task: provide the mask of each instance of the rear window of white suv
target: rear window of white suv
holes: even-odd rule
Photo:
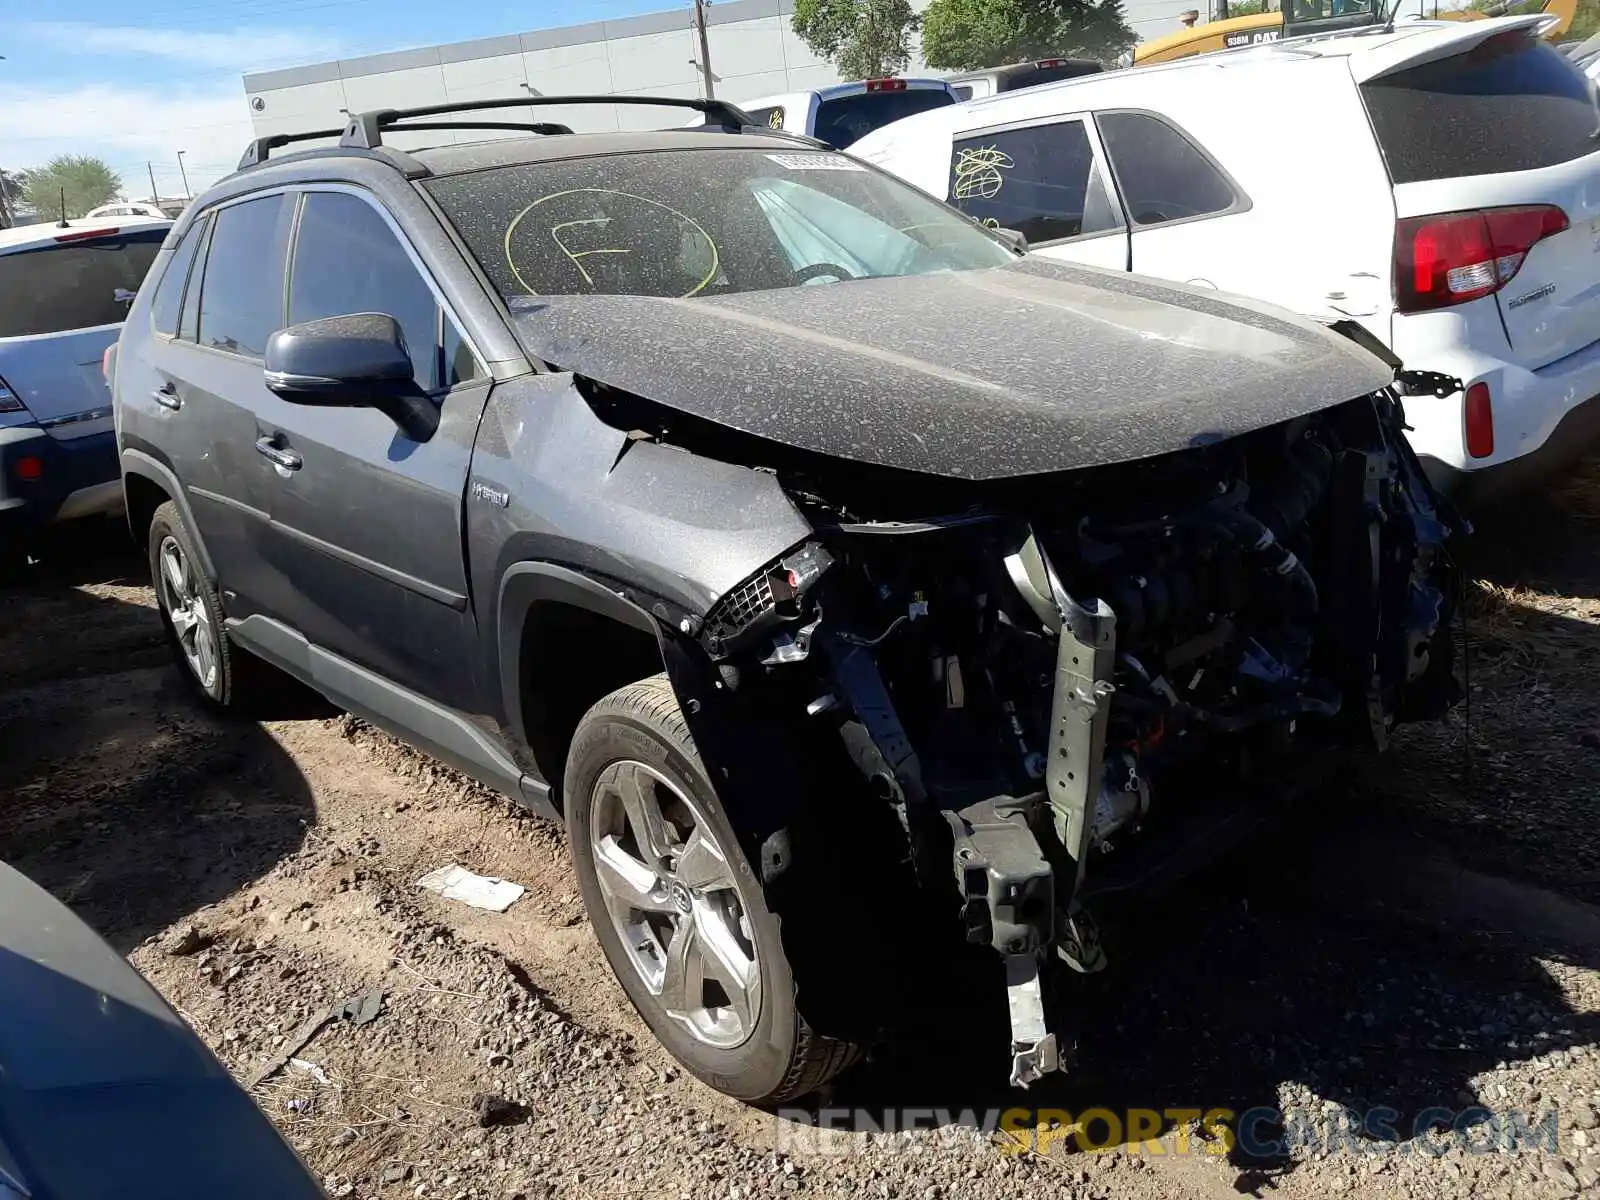
[[[1394,184],[1542,168],[1600,151],[1595,135],[1600,120],[1585,77],[1565,56],[1520,28],[1492,36],[1466,52],[1377,78],[1362,85],[1363,98]]]

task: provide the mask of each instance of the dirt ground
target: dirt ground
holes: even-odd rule
[[[385,996],[376,1021],[329,1024],[253,1094],[334,1196],[759,1198],[793,1193],[929,1200],[1022,1196],[1219,1198],[1227,1196],[1526,1197],[1600,1194],[1600,712],[1600,464],[1482,523],[1468,562],[1471,701],[1442,726],[1405,730],[1388,756],[1352,767],[1320,796],[1197,876],[1118,913],[1109,969],[1082,992],[1080,1069],[1020,1095],[1005,1090],[990,1027],[907,986],[907,1031],[805,1111],[775,1117],[728,1101],[676,1070],[623,999],[584,920],[560,832],[351,718],[308,703],[261,724],[218,720],[193,703],[162,643],[146,570],[111,523],[66,534],[25,582],[0,590],[0,856],[66,900],[151,980],[244,1082],[315,1012],[375,987]],[[500,916],[419,891],[419,876],[450,861],[527,885],[528,895]],[[817,1132],[811,1124],[843,1109],[919,1126],[912,1133]],[[1001,1108],[1039,1110],[1007,1121],[1031,1146],[992,1128]],[[1255,1136],[1219,1134],[1213,1110],[1227,1110]],[[1117,1122],[1073,1123],[1097,1105]]]

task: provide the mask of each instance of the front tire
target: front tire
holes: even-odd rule
[[[746,860],[699,757],[668,680],[659,675],[614,691],[591,708],[576,728],[565,772],[566,823],[580,891],[602,949],[634,1007],[671,1054],[703,1082],[735,1098],[757,1105],[776,1105],[810,1093],[853,1062],[859,1053],[853,1044],[821,1036],[809,1027],[796,1008],[793,972],[757,876]]]

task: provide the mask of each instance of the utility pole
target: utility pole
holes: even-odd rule
[[[184,189],[184,194],[186,202],[192,199],[192,197],[187,179],[184,161],[185,150],[178,150],[176,154]]]
[[[708,0],[694,0],[694,16],[699,48],[699,65],[702,73],[704,97],[707,101],[714,99],[713,75],[710,58],[706,22],[706,9]]]
[[[151,188],[151,203],[157,203],[159,196],[153,173],[153,166],[149,160],[147,160],[147,167]]]

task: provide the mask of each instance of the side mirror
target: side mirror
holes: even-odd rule
[[[270,337],[265,351],[265,386],[290,403],[332,406],[382,406],[382,402],[416,390],[413,364],[397,322],[389,314],[365,313],[320,319],[282,328]]]
[[[1021,231],[1003,227],[991,227],[990,231],[1003,243],[1018,254],[1026,254],[1029,249],[1027,238]]]

